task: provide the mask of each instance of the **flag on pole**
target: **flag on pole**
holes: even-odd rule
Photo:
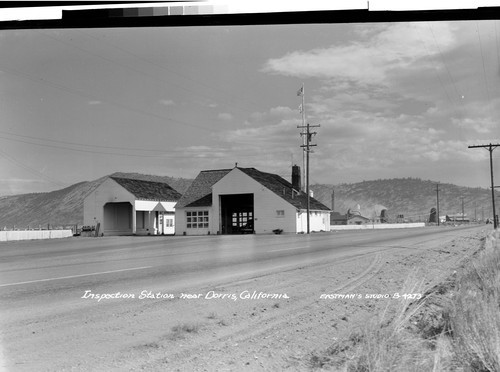
[[[297,96],[302,96],[304,93],[304,87],[302,86],[297,92]]]

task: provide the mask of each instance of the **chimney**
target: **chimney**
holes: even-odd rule
[[[301,189],[301,174],[300,167],[296,165],[293,165],[292,168],[292,186],[294,190],[300,191]]]

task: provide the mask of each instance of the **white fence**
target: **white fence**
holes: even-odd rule
[[[425,227],[425,223],[421,222],[422,223],[408,223],[386,224],[374,224],[352,225],[331,225],[331,231],[350,230],[362,230],[381,229],[414,228]]]
[[[8,241],[31,240],[46,239],[65,238],[74,236],[72,230],[15,230],[13,231],[0,231],[0,241]]]

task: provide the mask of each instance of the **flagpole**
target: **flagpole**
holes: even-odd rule
[[[304,83],[302,83],[301,93],[302,103],[301,109],[302,113],[302,126],[303,130],[302,131],[303,144],[305,147],[306,143],[306,137],[305,132],[306,134],[305,121],[306,116],[305,113],[305,92]],[[303,148],[303,158],[302,177],[302,181],[303,179],[302,186],[303,190],[305,189],[304,188],[307,183],[307,178],[306,180],[307,175],[306,168],[306,150],[304,146]]]

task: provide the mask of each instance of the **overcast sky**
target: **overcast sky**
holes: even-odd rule
[[[468,149],[468,145],[499,142],[500,84],[500,22],[493,21],[368,24],[158,28],[0,31],[0,195],[56,190],[78,182],[93,180],[117,171],[194,178],[201,170],[240,167],[253,167],[290,178],[292,163],[302,163],[298,90],[304,84],[307,122],[321,125],[313,142],[317,144],[311,157],[311,182],[332,184],[349,183],[375,179],[411,177],[475,187],[488,187],[490,183],[488,150]],[[494,154],[495,172],[500,183],[500,152],[499,148]]]

